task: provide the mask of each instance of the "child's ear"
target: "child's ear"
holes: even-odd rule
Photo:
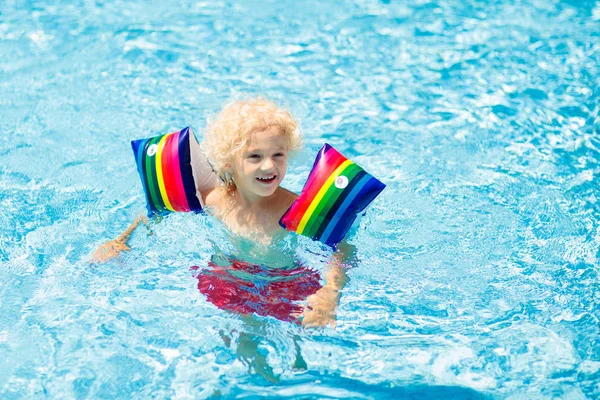
[[[235,163],[235,156],[230,156],[223,166],[223,171],[229,173],[233,173],[233,167]]]

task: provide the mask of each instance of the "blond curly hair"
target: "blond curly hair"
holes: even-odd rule
[[[292,154],[297,153],[302,145],[302,139],[298,123],[289,112],[270,101],[263,98],[239,100],[226,104],[214,120],[209,120],[205,131],[202,147],[212,164],[215,171],[226,184],[231,182],[225,171],[226,164],[232,164],[233,158],[244,149],[252,133],[262,131],[271,126],[278,126],[286,137],[287,149]]]

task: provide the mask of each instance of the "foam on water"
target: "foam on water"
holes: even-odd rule
[[[598,180],[600,158],[599,1],[340,1],[311,4],[288,2],[121,2],[57,1],[25,2],[10,0],[0,3],[0,393],[2,398],[200,398],[214,395],[237,396],[380,398],[594,398],[600,396],[599,280],[600,220]],[[175,214],[133,234],[131,251],[112,263],[90,268],[85,259],[100,243],[118,235],[145,206],[129,144],[131,139],[174,131],[189,125],[201,136],[205,122],[225,101],[242,93],[263,94],[288,106],[302,122],[307,147],[291,165],[284,184],[299,192],[318,148],[327,141],[388,185],[351,237],[360,259],[348,273],[351,279],[342,294],[336,330],[310,331],[272,318],[245,318],[217,309],[199,293],[191,266],[205,267],[216,252],[239,253],[222,226],[206,216]],[[328,251],[309,240],[287,238],[281,252],[321,272],[327,263]],[[244,250],[246,257],[263,258],[264,249]],[[293,369],[299,347],[306,369]]]

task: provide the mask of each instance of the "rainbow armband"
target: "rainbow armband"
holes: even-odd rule
[[[175,211],[196,212],[202,211],[201,189],[214,186],[218,180],[207,159],[203,154],[193,133],[190,128],[184,128],[183,130],[146,139],[136,140],[131,142],[139,173],[143,186],[149,215],[162,214]]]
[[[368,173],[361,167],[345,157],[329,145],[325,144],[318,153],[312,169],[300,195],[283,216],[279,222],[282,227],[334,247],[344,238],[358,214],[366,208],[385,187],[383,183]]]

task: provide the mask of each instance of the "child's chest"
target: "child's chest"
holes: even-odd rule
[[[249,238],[257,239],[262,242],[270,242],[274,236],[281,232],[282,228],[278,225],[279,217],[273,210],[264,210],[258,211],[245,209],[241,207],[235,207],[222,218],[227,227],[236,233]]]
[[[279,220],[285,211],[289,206],[288,202],[274,201],[270,204],[262,207],[249,207],[236,202],[235,196],[226,194],[225,190],[214,190],[207,199],[207,204],[209,207],[209,212],[219,219],[234,233],[250,239],[256,240],[264,244],[270,243],[274,237],[283,233],[283,229],[279,224]]]

